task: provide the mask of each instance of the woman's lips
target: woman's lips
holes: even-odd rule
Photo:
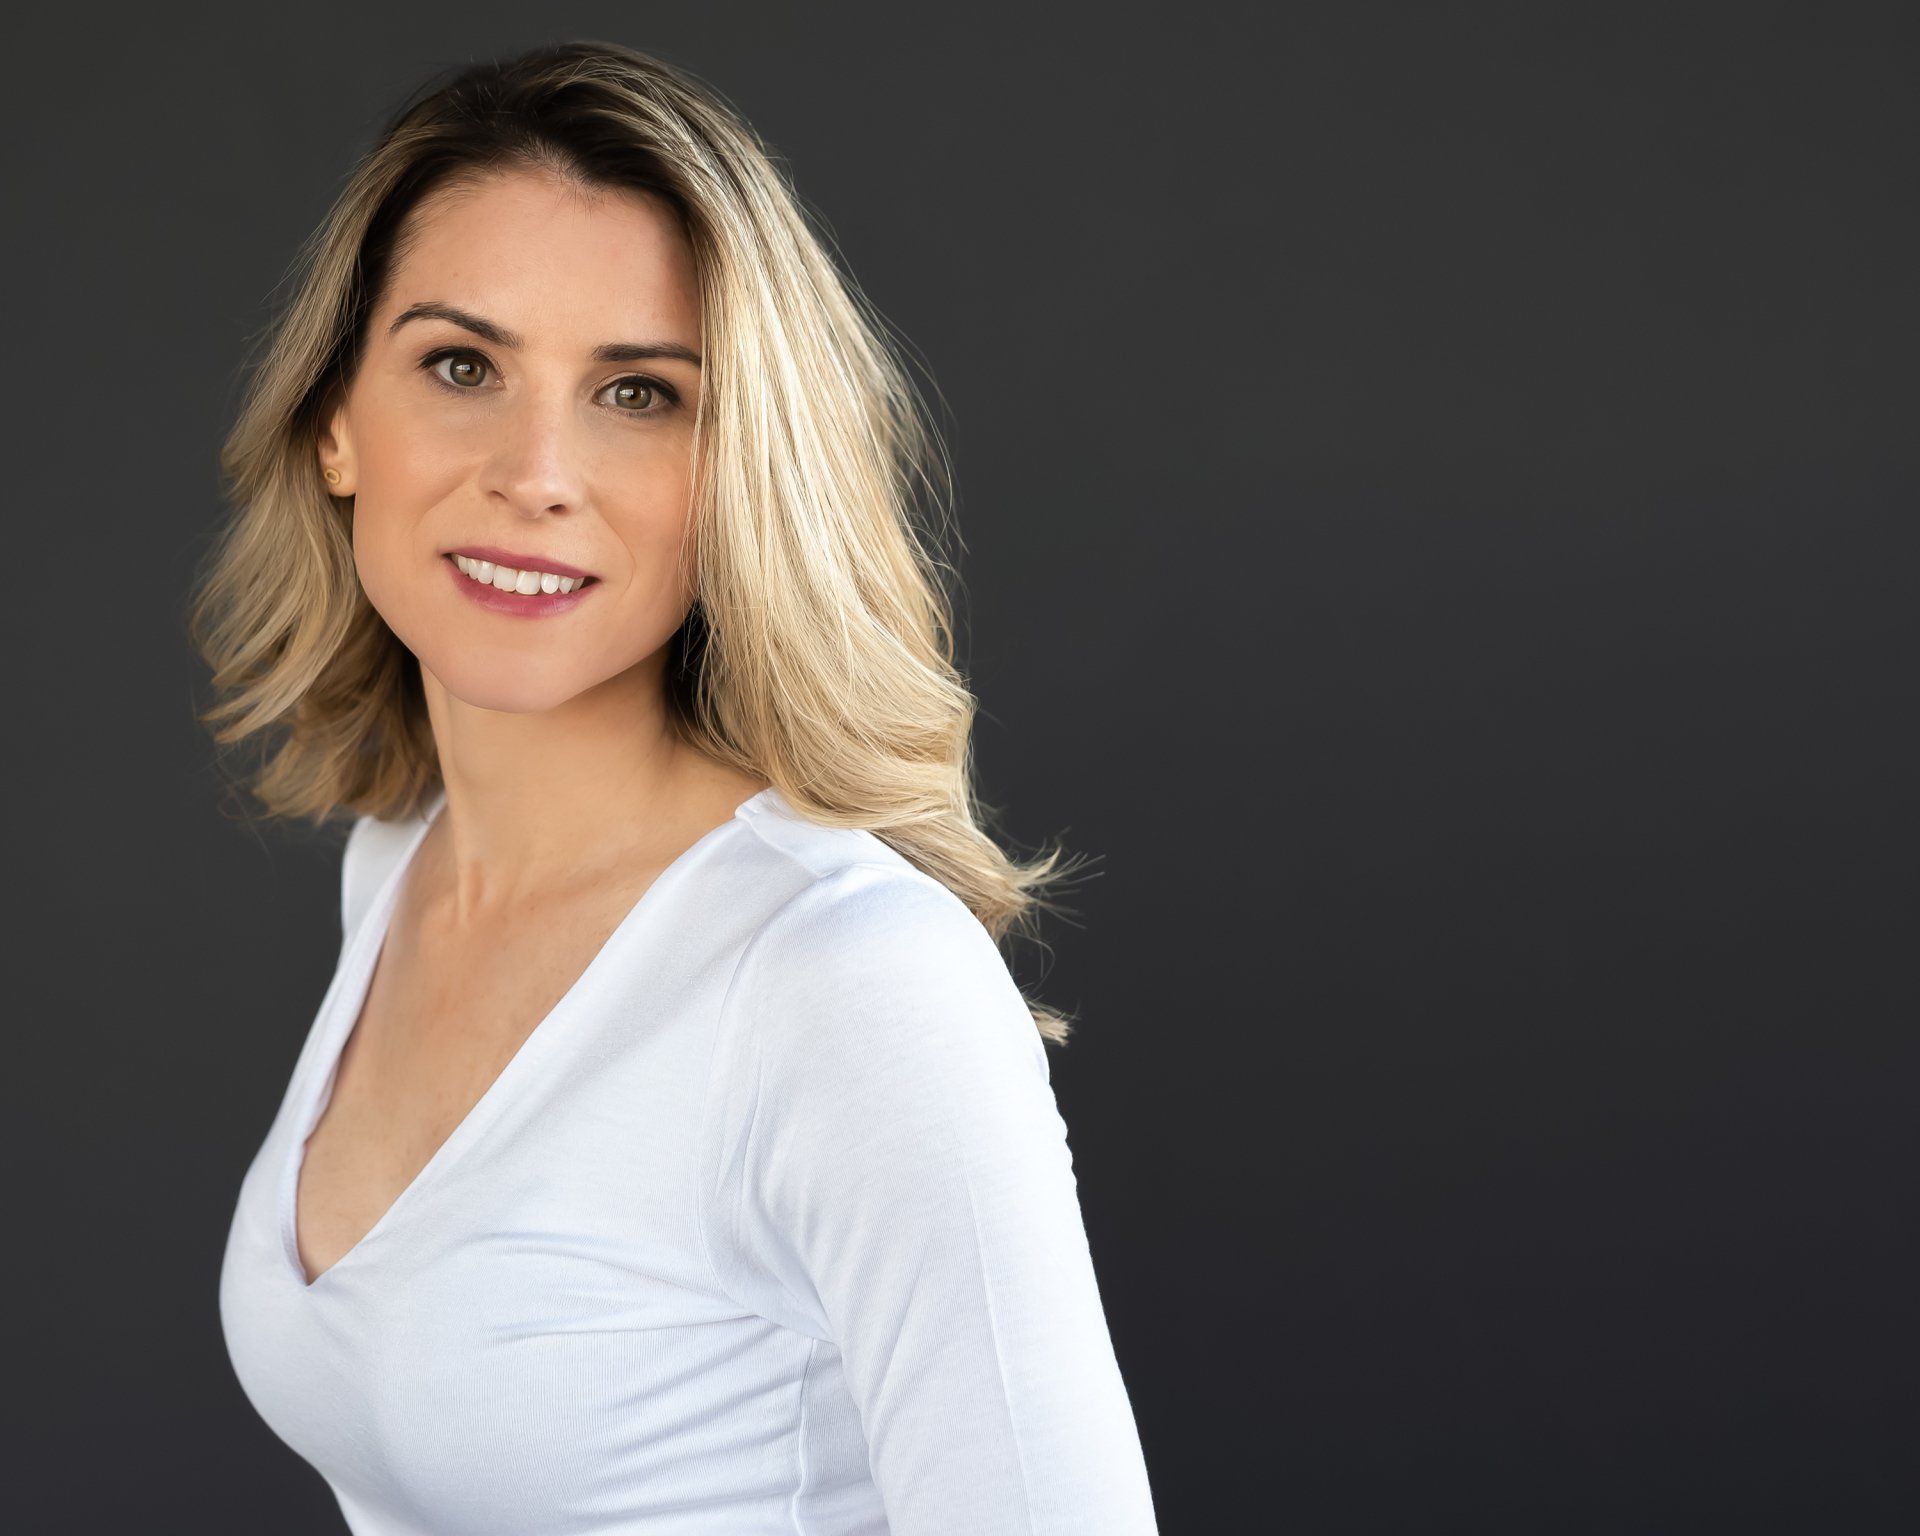
[[[471,600],[493,612],[528,618],[553,616],[570,611],[594,592],[601,583],[597,578],[590,578],[569,592],[521,594],[516,591],[505,591],[488,583],[484,584],[462,572],[451,551],[441,558],[451,578]],[[556,575],[568,572],[555,570]]]

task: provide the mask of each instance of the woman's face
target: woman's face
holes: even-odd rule
[[[333,494],[354,496],[353,545],[358,574],[371,603],[426,669],[456,698],[487,709],[522,712],[550,709],[655,657],[685,619],[694,597],[685,565],[692,492],[692,427],[700,386],[701,313],[692,251],[677,221],[664,206],[636,192],[583,193],[536,174],[517,172],[425,200],[414,212],[414,240],[392,272],[385,295],[369,321],[361,369],[319,443],[321,462],[342,472]],[[491,549],[547,572],[584,571],[594,578],[574,596],[523,596],[499,559],[486,586],[459,570],[452,552]]]

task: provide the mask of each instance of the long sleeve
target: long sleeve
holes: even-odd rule
[[[893,1536],[1146,1536],[1157,1531],[1144,1459],[1105,1319],[1043,1041],[993,939],[953,893],[915,871],[857,863],[817,879],[780,907],[748,941],[722,1008],[709,1114],[716,1168],[704,1234],[721,1282],[775,1319],[837,1346]]]

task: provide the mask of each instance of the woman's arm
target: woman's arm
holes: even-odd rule
[[[1043,1041],[993,939],[952,892],[913,872],[873,863],[824,875],[769,918],[743,953],[722,1017],[722,1135],[730,1146],[708,1233],[717,1268],[777,1299],[791,1320],[840,1348],[894,1536],[1147,1536],[1157,1530],[1140,1443],[1107,1328]]]

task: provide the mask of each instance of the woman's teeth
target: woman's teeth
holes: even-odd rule
[[[527,595],[542,593],[569,592],[582,585],[589,578],[572,578],[535,570],[519,570],[456,554],[452,557],[460,570],[470,578],[501,590]]]

